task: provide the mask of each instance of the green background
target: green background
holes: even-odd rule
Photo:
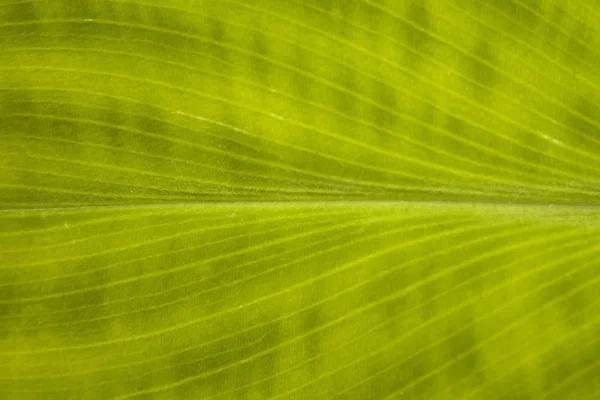
[[[0,5],[0,398],[13,399],[594,399],[600,397],[600,295],[600,211],[600,5],[591,0],[144,0],[1,0]]]

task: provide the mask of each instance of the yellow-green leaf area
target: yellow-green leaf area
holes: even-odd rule
[[[591,0],[135,0],[1,0],[0,5],[0,399],[595,399],[600,397],[599,253],[600,221],[600,5]]]

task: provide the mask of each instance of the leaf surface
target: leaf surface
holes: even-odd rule
[[[592,0],[511,1],[449,0],[197,0],[12,0],[0,2],[0,392],[7,399],[405,399],[594,399],[600,395],[599,339],[600,116],[600,7]]]

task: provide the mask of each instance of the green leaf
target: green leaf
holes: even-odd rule
[[[600,5],[588,0],[0,0],[0,399],[594,399],[600,397],[600,246]]]

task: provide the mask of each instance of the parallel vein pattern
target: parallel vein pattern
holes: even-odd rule
[[[372,199],[509,201],[543,203],[597,203],[600,186],[599,91],[598,15],[573,2],[465,1],[285,1],[201,0],[143,1],[113,0],[68,2],[40,0],[4,4],[0,18],[0,123],[1,129],[0,200],[4,208],[83,205],[158,203],[206,200]]]
[[[597,399],[600,391],[600,227],[600,2],[585,0],[0,0],[0,398],[9,400],[316,399],[511,399]]]
[[[4,212],[0,220],[13,228],[2,236],[3,261],[0,267],[0,384],[4,398],[342,398],[380,398],[404,394],[418,398],[456,397],[462,395],[507,398],[531,391],[560,398],[560,393],[585,383],[579,373],[589,352],[600,350],[597,290],[600,283],[600,249],[594,239],[600,232],[600,214],[566,207],[369,203],[193,206],[126,208],[50,211]],[[548,361],[564,366],[559,381]],[[106,220],[112,221],[112,233],[106,232]],[[29,242],[27,253],[18,247]]]

